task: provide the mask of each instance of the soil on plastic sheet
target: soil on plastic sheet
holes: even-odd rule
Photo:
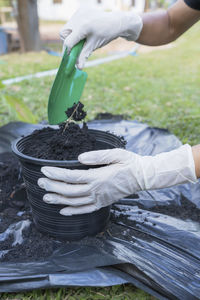
[[[19,262],[44,261],[53,254],[55,250],[67,243],[58,241],[51,237],[43,234],[38,231],[33,223],[30,208],[27,199],[24,186],[20,175],[20,168],[16,160],[12,156],[12,154],[4,154],[6,164],[6,168],[4,165],[4,172],[7,176],[1,177],[1,182],[0,182],[2,190],[6,188],[5,182],[9,183],[10,189],[10,194],[8,193],[7,199],[4,203],[4,207],[0,212],[0,262]],[[81,244],[89,241],[91,243],[99,241],[103,245],[103,240],[110,236],[118,239],[119,240],[129,241],[133,243],[136,241],[137,237],[143,239],[152,239],[149,235],[129,227],[121,225],[124,223],[128,225],[128,220],[123,210],[119,209],[118,205],[114,205],[111,219],[105,231],[97,235],[97,238],[85,238],[81,241],[76,241]],[[163,206],[158,206],[150,209],[148,213],[155,212],[176,217],[184,220],[189,219],[200,222],[200,210],[183,196],[181,202],[182,206],[175,205]],[[14,235],[7,233],[5,240],[3,237],[10,227],[22,221],[29,221],[30,225],[22,230],[23,243],[14,244]],[[142,213],[141,209],[146,210],[143,206],[138,204],[139,207],[138,214]],[[148,222],[148,216],[144,219],[144,223]],[[8,181],[8,178],[12,179],[14,175],[15,181],[12,180]],[[116,210],[118,214],[114,214]],[[134,225],[132,221],[131,226]]]
[[[22,261],[24,262],[34,260],[32,261],[44,260],[51,255],[60,244],[60,242],[55,241],[52,237],[43,234],[38,231],[33,223],[31,211],[26,197],[24,192],[23,195],[23,199],[19,199],[24,203],[19,207],[13,207],[12,198],[7,199],[6,207],[0,214],[0,262],[17,262]],[[15,243],[13,231],[11,227],[15,224],[23,221],[30,222],[30,225],[26,227],[22,230],[22,234],[23,242],[12,245]],[[17,186],[15,189],[16,193],[18,192]],[[14,227],[14,232],[16,232],[15,228],[18,226]],[[10,228],[10,233],[8,232]]]
[[[19,208],[11,208],[5,209],[3,213],[0,216],[1,219],[0,234],[6,231],[7,228],[12,224],[25,220],[29,220],[32,224],[21,232],[24,240],[22,244],[12,245],[14,241],[13,235],[11,235],[4,241],[0,241],[0,260],[2,262],[15,262],[38,261],[43,261],[53,254],[55,250],[69,242],[57,241],[53,238],[38,231],[32,221],[31,213],[28,206],[24,205],[24,210],[22,214],[19,214]],[[81,245],[87,243],[96,243],[107,238],[108,236],[116,238],[120,240],[128,241],[134,243],[138,238],[150,241],[151,237],[147,234],[136,229],[121,225],[125,222],[128,226],[128,220],[122,211],[116,206],[114,206],[112,217],[104,232],[98,234],[96,238],[88,237],[76,242]],[[192,213],[196,215],[195,220],[200,222],[200,210],[195,207],[186,199],[183,199],[185,207],[184,209],[179,206],[171,205],[168,207],[160,207],[154,210],[154,211],[158,210],[167,215],[172,215],[181,219],[192,219]],[[3,255],[1,255],[1,251],[9,251]],[[117,218],[114,212],[116,209],[118,211]],[[176,213],[171,213],[175,207]],[[188,208],[188,212],[182,213]],[[145,218],[144,223],[149,221]],[[141,213],[140,208],[137,213]],[[26,198],[23,202],[27,202]],[[131,224],[133,227],[133,222]]]
[[[18,159],[16,159],[14,155],[12,153],[8,152],[5,152],[0,154],[0,179],[1,179],[6,176],[10,176],[12,172],[12,177],[14,177],[18,176],[19,172],[20,165]]]
[[[200,222],[200,209],[197,208],[195,204],[194,204],[186,198],[182,196],[181,201],[181,206],[175,205],[162,206],[158,206],[151,208],[151,211],[160,213],[174,217],[181,218],[179,219],[185,220],[189,219],[198,222]]]
[[[112,120],[114,121],[127,120],[131,118],[127,115],[125,114],[120,114],[116,115],[111,113],[98,113],[95,118],[95,120]]]
[[[16,199],[12,198],[15,188],[19,188],[22,184],[23,182],[21,169],[20,164],[18,160],[12,153],[8,152],[5,152],[0,154],[0,212],[5,208],[7,207],[8,202],[13,207],[20,204],[15,203]],[[14,201],[9,201],[10,197]]]
[[[138,206],[138,215],[141,215],[145,212],[141,211],[144,210],[146,213],[146,217],[144,217],[143,224],[147,222],[149,223],[148,215],[149,217],[152,211],[153,212],[160,214],[165,214],[163,215],[174,217],[178,219],[185,220],[191,220],[200,223],[200,210],[197,206],[182,195],[181,200],[180,198],[181,205],[172,204],[168,205],[160,205],[149,208],[151,209],[146,209],[141,203],[137,203],[133,202],[133,204]],[[121,210],[117,205],[114,205],[114,209],[118,212],[116,217],[115,215],[115,219],[120,222],[120,221],[129,222],[122,208]],[[156,223],[152,222],[152,226],[156,226]],[[133,219],[131,222],[132,222],[133,225]],[[137,221],[135,221],[136,225]]]
[[[21,261],[23,262],[43,260],[47,259],[60,245],[60,243],[55,241],[52,237],[43,234],[39,232],[36,228],[32,222],[29,227],[24,229],[22,233],[23,240],[24,240],[22,244],[17,244],[13,246],[14,240],[14,236],[10,235],[6,240],[0,243],[0,251],[4,250],[5,251],[9,249],[9,251],[3,255],[0,259],[1,262],[17,262]],[[27,220],[27,214],[23,217]],[[31,220],[31,216],[29,219]]]

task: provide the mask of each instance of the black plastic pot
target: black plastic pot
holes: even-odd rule
[[[70,240],[75,240],[80,239],[86,236],[91,236],[103,231],[109,219],[110,213],[110,205],[92,213],[72,216],[63,216],[58,212],[65,206],[48,204],[43,201],[43,197],[46,192],[37,185],[38,179],[45,176],[40,171],[42,166],[54,166],[72,169],[87,169],[90,167],[88,166],[80,164],[78,160],[72,160],[64,161],[40,159],[28,156],[23,154],[23,150],[25,145],[31,146],[32,142],[32,136],[30,135],[19,139],[12,144],[12,149],[14,153],[19,159],[22,165],[23,176],[26,186],[28,198],[31,206],[33,219],[36,226],[41,232],[49,234],[55,237]],[[120,138],[110,133],[89,129],[90,134],[94,135],[97,141],[96,145],[98,150],[116,148],[124,148],[124,144]],[[46,138],[49,133],[45,133],[41,136],[41,140]]]

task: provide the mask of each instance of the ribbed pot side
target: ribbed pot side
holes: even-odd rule
[[[45,176],[41,172],[41,166],[53,166],[71,169],[87,169],[90,167],[81,164],[76,160],[61,161],[55,160],[47,160],[31,157],[23,154],[24,145],[31,147],[31,135],[19,139],[12,144],[12,151],[19,159],[22,166],[22,170],[28,198],[32,212],[33,221],[38,230],[42,232],[61,239],[70,240],[77,240],[87,236],[92,236],[104,230],[110,215],[110,206],[104,207],[97,211],[87,214],[68,216],[64,216],[59,213],[60,210],[67,206],[59,205],[48,204],[43,201],[43,197],[46,192],[45,190],[40,188],[37,183],[38,179]],[[95,136],[97,143],[97,150],[116,148],[124,148],[124,143],[120,138],[110,133],[90,129],[89,133]],[[44,133],[40,139],[45,139],[49,133]]]

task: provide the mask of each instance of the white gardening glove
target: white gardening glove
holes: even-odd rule
[[[107,44],[118,37],[123,37],[129,40],[136,41],[138,38],[142,29],[143,25],[141,17],[137,14],[133,12],[122,12],[118,11],[112,12],[106,12],[102,10],[96,9],[80,8],[72,17],[66,24],[63,28],[60,33],[61,38],[64,42],[64,48],[68,47],[67,48],[69,54],[70,50],[81,40],[86,38],[86,42],[82,50],[77,63],[78,68],[83,68],[85,61],[91,54],[94,50],[103,46]]]
[[[59,212],[63,215],[70,216],[68,215],[90,213],[106,206],[110,205],[120,199],[141,190],[147,190],[158,189],[188,182],[196,182],[195,167],[191,147],[187,144],[177,149],[170,152],[159,154],[155,156],[141,156],[126,150],[119,149],[103,150],[88,152],[79,155],[78,159],[82,164],[91,165],[108,165],[97,168],[93,168],[86,170],[75,170],[53,167],[42,167],[41,171],[47,178],[39,178],[38,185],[50,193],[45,194],[44,201],[50,204],[62,204],[67,206]]]

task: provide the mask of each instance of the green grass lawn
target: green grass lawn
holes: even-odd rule
[[[132,56],[113,62],[87,69],[88,79],[82,99],[88,112],[88,120],[94,118],[98,112],[108,112],[116,114],[127,114],[132,119],[136,119],[142,122],[146,122],[150,125],[167,128],[181,139],[183,143],[199,144],[200,130],[199,122],[200,112],[200,24],[198,24],[174,43],[174,47],[170,49],[157,51],[140,55],[136,57]],[[25,300],[32,299],[110,299],[154,299],[143,292],[129,285],[106,288],[74,288],[15,294],[10,295],[6,294],[2,295],[0,299],[21,299]],[[24,75],[57,67],[61,58],[50,56],[43,52],[38,54],[31,53],[26,55],[15,54],[0,57],[0,79],[4,79]],[[53,77],[39,78],[6,87],[5,92],[12,96],[19,97],[37,117],[39,121],[47,119],[46,107]],[[0,125],[16,120],[16,116],[8,107],[4,99],[0,97]]]
[[[60,300],[155,300],[157,299],[147,294],[141,290],[137,289],[131,285],[127,284],[128,285],[121,285],[103,288],[88,287],[80,288],[65,288],[44,290],[40,290],[23,293],[1,294],[1,300]]]

